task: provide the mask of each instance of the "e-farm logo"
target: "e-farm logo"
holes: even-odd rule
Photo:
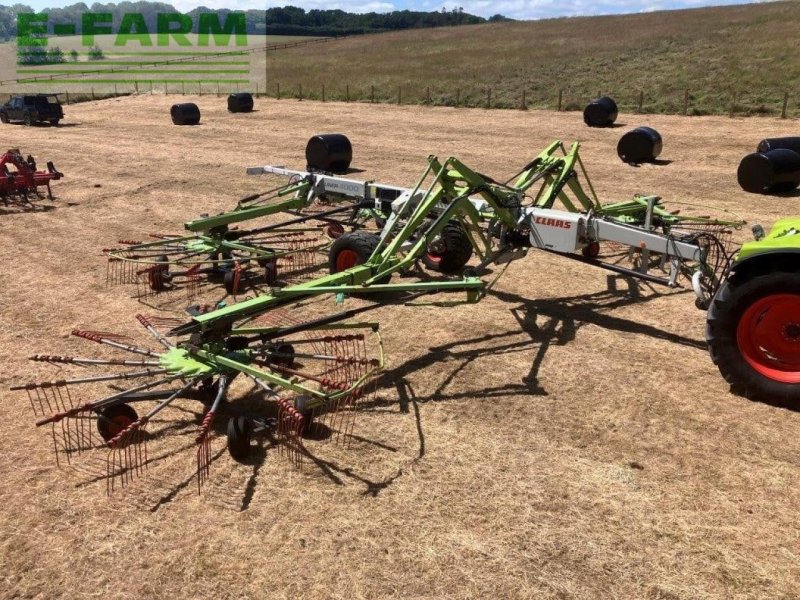
[[[144,83],[217,84],[248,83],[250,71],[246,17],[244,12],[225,12],[223,20],[217,12],[199,12],[193,16],[179,13],[126,13],[120,16],[105,12],[86,12],[81,15],[79,23],[52,23],[48,13],[17,13],[17,71],[19,83],[75,83],[91,84]]]

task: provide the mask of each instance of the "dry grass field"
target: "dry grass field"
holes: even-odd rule
[[[229,209],[237,197],[263,188],[266,182],[244,175],[247,165],[280,164],[302,168],[305,142],[315,132],[344,131],[354,143],[356,177],[407,185],[422,171],[427,154],[456,155],[474,168],[496,177],[510,176],[554,138],[583,141],[583,158],[600,196],[607,202],[653,191],[666,199],[720,207],[769,226],[777,217],[800,213],[800,198],[749,196],[735,184],[736,164],[762,137],[800,132],[798,120],[655,116],[645,121],[664,135],[663,165],[622,165],[614,151],[622,129],[588,130],[578,114],[260,100],[253,114],[228,115],[223,98],[192,97],[204,113],[200,127],[173,127],[167,114],[172,98],[148,95],[69,106],[63,128],[1,126],[4,144],[56,164],[67,176],[55,185],[55,209],[33,213],[0,213],[0,242],[4,267],[0,295],[0,598],[497,598],[790,599],[800,597],[800,491],[800,415],[731,395],[703,347],[704,318],[687,290],[663,290],[536,251],[514,264],[481,304],[455,307],[385,307],[377,310],[389,359],[381,393],[386,404],[360,414],[350,448],[310,441],[315,460],[298,472],[276,451],[263,449],[249,465],[234,464],[217,439],[211,479],[199,496],[190,478],[194,452],[174,455],[128,489],[109,498],[89,469],[54,467],[47,431],[35,429],[25,394],[7,392],[9,385],[56,374],[54,367],[27,362],[32,353],[73,354],[86,346],[68,335],[74,327],[130,332],[142,305],[118,288],[106,288],[102,247],[152,231],[179,230],[180,223],[200,213]],[[638,116],[623,113],[618,120],[628,126],[644,124]]]

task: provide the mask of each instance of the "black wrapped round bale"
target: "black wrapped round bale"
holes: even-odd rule
[[[740,163],[737,173],[738,184],[747,192],[765,194],[790,192],[800,185],[800,154],[788,149],[776,149],[762,153],[753,153],[744,157]]]
[[[200,112],[198,106],[193,103],[183,103],[181,104],[176,104],[171,107],[170,112],[173,124],[178,125],[197,125],[200,120]]]
[[[352,160],[352,147],[348,138],[342,134],[321,134],[312,137],[308,142],[305,152],[308,169],[337,173],[343,173],[347,171]]]
[[[617,153],[623,162],[635,164],[654,161],[660,154],[663,147],[663,143],[661,135],[654,128],[644,126],[638,127],[626,133],[620,138],[617,148]]]
[[[590,102],[586,107],[583,114],[586,125],[593,127],[606,127],[612,125],[618,117],[618,109],[614,100],[607,96],[603,96]]]
[[[777,149],[788,149],[800,154],[800,137],[781,137],[777,138],[766,138],[760,142],[757,148],[757,152],[763,153]]]
[[[233,113],[240,112],[252,112],[254,105],[254,101],[252,95],[246,92],[231,93],[228,97],[227,103],[228,111]]]

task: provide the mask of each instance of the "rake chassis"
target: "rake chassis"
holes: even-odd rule
[[[78,336],[112,346],[123,352],[144,355],[153,372],[106,375],[113,379],[143,378],[149,381],[91,402],[76,401],[62,391],[83,381],[32,383],[15,387],[28,392],[41,425],[52,424],[55,447],[68,455],[92,444],[75,432],[85,418],[95,419],[109,449],[108,476],[124,481],[147,464],[144,429],[151,418],[189,390],[196,389],[207,412],[197,436],[197,482],[208,476],[208,441],[214,416],[226,407],[232,415],[228,425],[229,451],[239,461],[247,457],[251,437],[257,430],[282,442],[296,460],[302,455],[302,436],[315,421],[344,415],[347,425],[337,431],[347,434],[356,407],[367,397],[384,360],[377,323],[350,323],[356,315],[386,302],[374,294],[392,292],[396,302],[408,302],[425,294],[466,292],[466,302],[478,302],[493,283],[481,279],[489,265],[506,264],[525,255],[529,248],[543,249],[653,282],[675,286],[681,274],[691,279],[700,307],[708,306],[726,280],[731,258],[727,245],[731,230],[742,222],[683,216],[665,210],[657,197],[637,197],[627,202],[603,205],[583,192],[578,171],[582,169],[576,143],[568,151],[556,141],[507,183],[501,183],[475,172],[456,159],[429,157],[427,168],[415,186],[407,189],[349,180],[318,173],[291,172],[281,167],[257,167],[247,170],[252,174],[268,172],[290,175],[298,208],[321,194],[332,200],[347,200],[350,207],[371,208],[385,215],[385,224],[379,235],[357,230],[340,236],[329,250],[331,274],[283,288],[193,318],[170,329],[163,335],[151,318],[138,318],[162,349],[157,351],[133,346],[102,332],[76,332]],[[334,296],[338,302],[353,294],[379,299],[376,303],[303,321],[291,320],[283,309],[317,296]],[[244,414],[226,399],[231,380],[240,376],[251,380],[275,405],[275,418]],[[633,269],[599,260],[599,243],[616,243],[639,253],[640,265]],[[461,276],[414,282],[391,283],[394,274],[410,275],[420,260],[442,274],[462,272]],[[141,399],[158,402],[143,418],[123,407]],[[667,277],[650,274],[648,253],[655,253],[669,270]],[[33,359],[90,366],[92,358],[38,356]],[[479,265],[464,268],[474,251]],[[329,344],[303,352],[303,344]],[[312,372],[306,366],[317,361],[322,367]],[[126,411],[118,421],[112,411]],[[129,363],[96,361],[100,365]],[[558,200],[564,208],[552,208]]]

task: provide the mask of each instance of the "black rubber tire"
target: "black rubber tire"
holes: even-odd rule
[[[9,121],[9,119],[6,113],[2,112],[0,112],[0,122],[4,123],[2,124],[7,124]]]
[[[739,347],[737,337],[737,327],[747,308],[763,297],[774,294],[800,294],[800,271],[774,271],[769,273],[757,272],[746,276],[735,275],[723,284],[711,303],[707,314],[706,337],[712,360],[734,392],[753,400],[800,410],[800,385],[776,381],[757,372],[745,359]]]
[[[250,456],[252,436],[252,423],[247,417],[241,416],[234,416],[229,419],[227,428],[228,448],[228,452],[235,461],[240,462],[246,462]]]
[[[160,292],[166,289],[165,281],[169,280],[169,258],[165,255],[159,255],[154,260],[154,264],[150,273],[148,279],[148,284],[151,290],[155,292]]]
[[[426,268],[446,274],[459,274],[472,256],[473,248],[469,236],[459,221],[449,221],[442,230],[436,243],[444,247],[443,251],[438,252],[434,259],[434,252],[428,251],[423,255],[422,261]]]
[[[368,260],[379,244],[379,237],[372,233],[364,231],[354,231],[346,233],[337,239],[332,245],[329,251],[329,269],[331,274],[336,273],[343,269],[337,268],[337,259],[342,251],[349,251],[354,252],[357,258],[354,266],[362,264]]]
[[[378,246],[380,239],[378,235],[365,231],[354,231],[346,233],[337,239],[331,246],[329,253],[329,268],[331,274],[339,272],[337,268],[337,260],[340,252],[345,250],[354,252],[357,256],[355,264],[358,265],[366,262]],[[392,275],[388,275],[376,281],[379,284],[387,284],[390,280]]]
[[[294,363],[295,348],[291,344],[286,343],[278,345],[275,351],[282,355],[290,355],[288,356],[275,356],[271,362],[277,365],[291,368]]]
[[[51,119],[48,123],[52,126],[56,126],[59,124],[60,120],[61,119]]]
[[[105,418],[97,419],[97,428],[100,435],[106,443],[114,437],[128,425],[138,420],[138,415],[135,409],[127,404],[119,404],[111,406],[100,411],[100,415]],[[116,421],[116,424],[109,423],[108,420]],[[127,424],[124,423],[127,419]]]
[[[303,416],[303,422],[301,432],[301,436],[306,436],[310,434],[315,427],[313,419],[313,409],[306,409],[305,406],[307,399],[303,396],[297,396],[295,399],[295,409]]]
[[[277,283],[278,279],[278,266],[277,262],[274,261],[263,264],[264,273],[264,277],[265,283],[269,286],[273,286]]]
[[[235,295],[239,293],[241,286],[241,277],[240,275],[239,285],[235,285],[235,281],[236,275],[234,270],[229,270],[225,272],[223,279],[223,284],[226,292],[231,295]]]
[[[23,119],[24,125],[28,126],[32,126],[34,123],[32,116],[28,113],[23,114]]]

